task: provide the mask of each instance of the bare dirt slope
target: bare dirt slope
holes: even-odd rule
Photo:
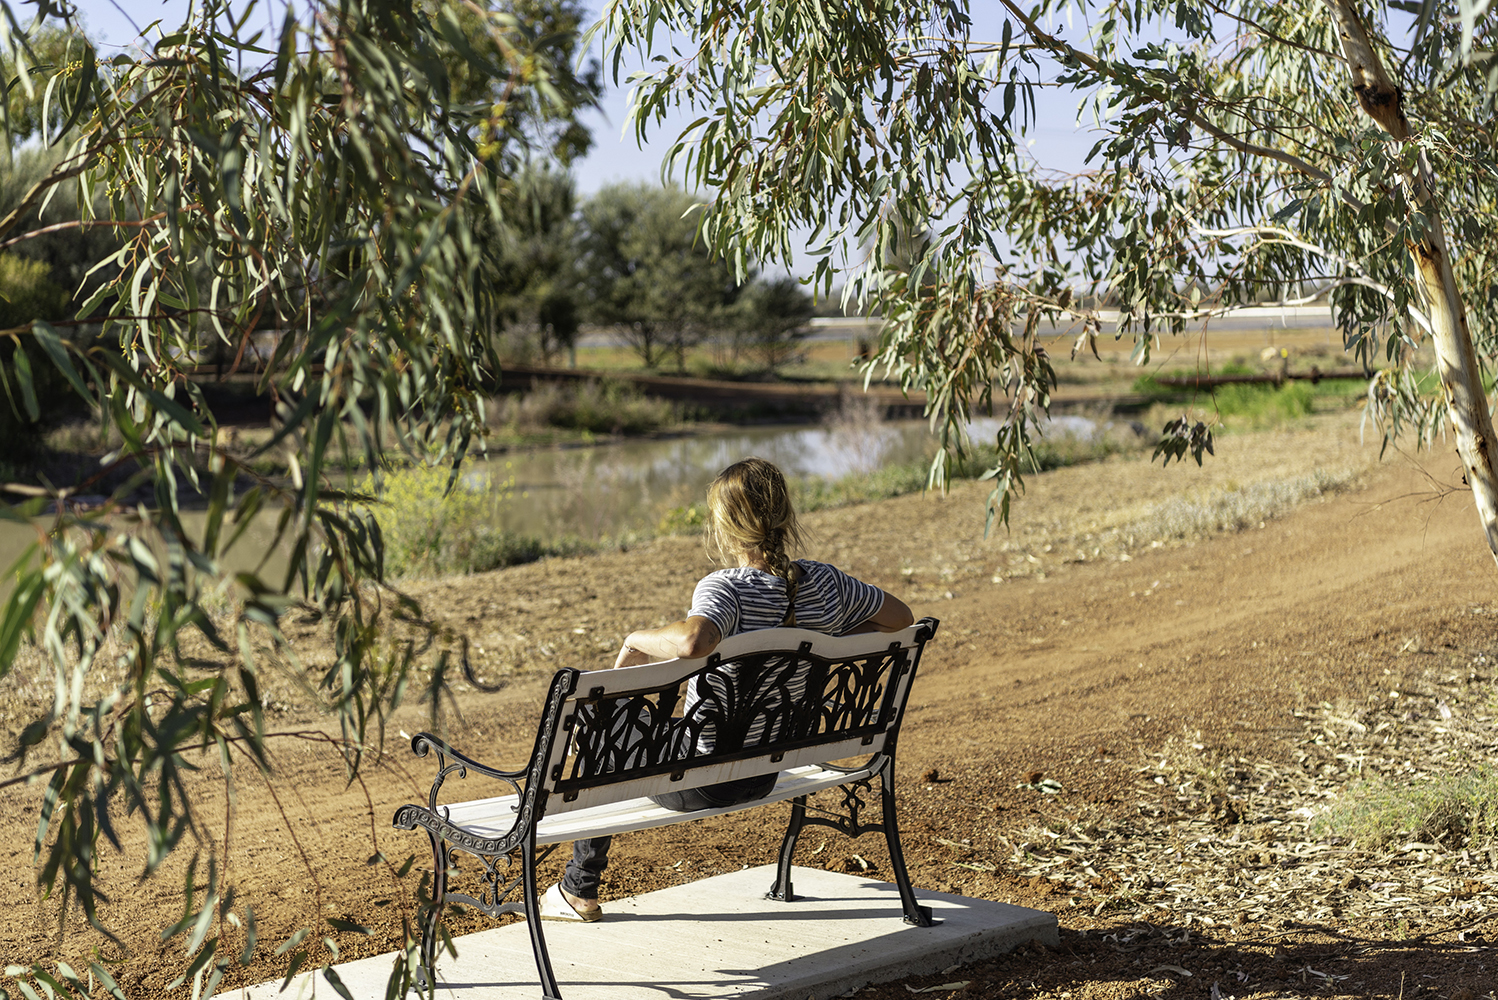
[[[1075,823],[1141,822],[1153,786],[1138,784],[1141,763],[1178,744],[1251,760],[1292,762],[1305,725],[1295,714],[1323,703],[1356,707],[1497,652],[1494,570],[1465,495],[1438,496],[1457,471],[1454,457],[1385,461],[1351,488],[1245,530],[1153,547],[1128,531],[1169,494],[1301,474],[1310,466],[1368,469],[1373,457],[1346,431],[1224,440],[1219,463],[1177,471],[1124,460],[1037,476],[1015,516],[1014,531],[980,539],[984,490],[970,485],[945,498],[912,497],[812,515],[812,552],[894,592],[943,623],[917,684],[902,740],[899,783],[906,849],[915,885],[1054,909],[1063,921],[1062,952],[1032,950],[936,979],[872,988],[859,995],[878,999],[945,982],[963,983],[963,997],[1255,996],[1488,996],[1493,988],[1492,920],[1424,927],[1412,924],[1242,922],[1183,933],[1167,892],[1126,908],[1097,907],[1050,879],[1027,875],[1014,846]],[[276,777],[242,779],[234,811],[225,809],[222,782],[206,774],[197,791],[211,818],[197,850],[219,854],[258,924],[259,958],[226,985],[284,975],[287,959],[270,951],[299,927],[313,926],[311,962],[326,962],[325,935],[346,959],[397,947],[423,861],[424,839],[388,829],[395,805],[424,797],[431,765],[411,757],[398,734],[430,726],[431,705],[410,705],[391,721],[387,752],[350,786],[316,722],[286,711],[276,728],[307,737],[278,741]],[[601,664],[629,628],[677,618],[708,563],[696,539],[665,539],[630,551],[542,563],[472,578],[418,582],[411,590],[474,644],[477,675],[507,686],[490,694],[460,684],[437,723],[473,755],[515,764],[528,752],[543,679],[553,666]],[[7,962],[103,961],[141,995],[162,994],[183,963],[183,937],[161,944],[157,931],[178,916],[191,836],[169,875],[140,885],[138,844],[123,856],[105,849],[117,943],[101,938],[70,913],[60,942],[58,901],[36,899],[31,856],[38,792],[14,789],[1,793],[0,939]],[[619,839],[605,899],[773,860],[783,821],[781,806]],[[888,876],[886,855],[874,837],[854,843],[815,832],[803,840],[800,863]],[[358,921],[374,934],[332,933],[317,917]],[[1040,772],[1066,789],[1049,797],[1024,786]],[[1157,836],[1168,842],[1181,815],[1164,815]],[[417,866],[402,880],[395,870],[413,852]],[[457,917],[454,931],[478,928],[479,919]],[[497,793],[470,780],[473,795]]]

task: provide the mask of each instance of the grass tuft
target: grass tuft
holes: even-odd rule
[[[1126,529],[1126,533],[1140,539],[1162,540],[1192,538],[1223,531],[1237,531],[1256,526],[1309,499],[1349,488],[1359,478],[1356,470],[1346,468],[1334,470],[1318,469],[1306,474],[1285,480],[1262,482],[1216,490],[1202,496],[1170,498],[1148,508],[1143,516]]]
[[[1345,797],[1314,822],[1311,830],[1319,836],[1341,836],[1367,849],[1381,849],[1406,841],[1442,844],[1455,847],[1492,836],[1498,829],[1498,770],[1484,767],[1460,776],[1438,776],[1424,782],[1405,784],[1384,779],[1353,785]]]

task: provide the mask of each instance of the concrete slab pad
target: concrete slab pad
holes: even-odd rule
[[[917,895],[942,922],[931,928],[912,927],[902,922],[898,890],[893,883],[799,867],[792,870],[796,900],[789,904],[763,898],[774,879],[774,866],[761,866],[607,903],[605,920],[589,925],[547,921],[544,926],[554,969],[564,1000],[675,1000],[752,997],[756,1000],[822,1000],[871,983],[939,971],[1001,954],[1034,940],[1053,946],[1059,942],[1056,916],[1032,909],[917,889]],[[437,997],[445,1000],[537,1000],[540,990],[527,927],[521,922],[457,938],[458,958],[439,958]],[[394,954],[336,966],[337,973],[356,1000],[382,999]],[[336,995],[318,973],[305,974],[280,995],[274,982],[219,996],[247,1000]]]

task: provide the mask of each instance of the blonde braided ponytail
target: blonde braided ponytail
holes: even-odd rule
[[[733,564],[741,552],[759,554],[775,575],[792,584],[795,571],[788,552],[802,544],[802,534],[793,508],[784,476],[774,464],[759,458],[749,458],[727,468],[713,481],[708,491],[708,519],[706,538],[709,547],[721,562]]]

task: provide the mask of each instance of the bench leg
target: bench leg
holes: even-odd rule
[[[939,922],[933,919],[930,907],[919,904],[913,891],[905,865],[896,819],[895,796],[893,771],[894,763],[892,759],[886,763],[881,775],[881,795],[883,815],[883,826],[892,867],[900,894],[906,923],[928,928]]]
[[[550,961],[543,931],[536,877],[536,847],[533,827],[531,833],[522,845],[523,887],[526,917],[542,990],[542,1000],[562,1000]]]
[[[780,852],[777,879],[767,894],[767,898],[788,902],[795,900],[791,879],[791,868],[797,840],[805,820],[806,795],[792,799],[792,813]]]
[[[429,831],[428,835],[432,845],[434,859],[431,909],[424,924],[421,945],[421,971],[428,987],[434,987],[436,982],[436,972],[435,968],[439,941],[438,927],[444,903],[448,868],[450,860],[446,842]]]

